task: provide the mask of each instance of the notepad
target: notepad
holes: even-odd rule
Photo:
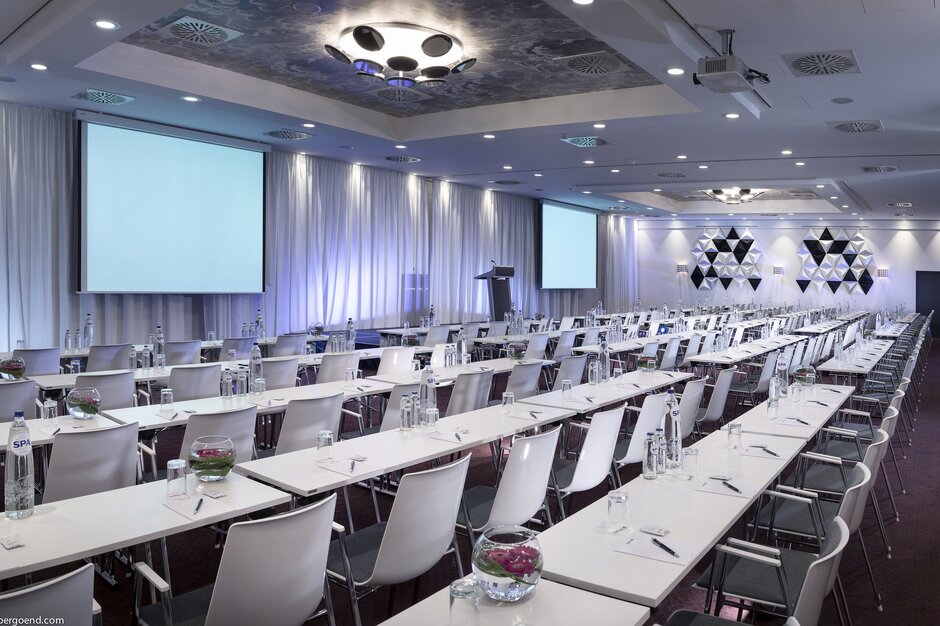
[[[745,456],[761,458],[778,461],[782,460],[782,456],[780,452],[771,448],[778,456],[775,456],[765,451],[764,449],[756,447],[748,447],[743,449],[738,453],[742,456]]]
[[[751,499],[756,494],[757,489],[750,485],[734,480],[728,482],[741,491],[740,493],[736,492],[725,485],[722,481],[709,479],[698,484],[693,491]]]
[[[613,546],[615,551],[631,555],[683,566],[688,565],[693,559],[695,554],[693,545],[671,535],[660,540],[679,556],[671,555],[653,543],[651,535],[636,531],[622,541],[618,541]]]
[[[460,433],[456,433],[453,431],[441,431],[427,434],[429,438],[444,441],[451,443],[465,443],[471,440],[469,433],[460,432]],[[456,436],[459,434],[459,438]]]
[[[164,500],[163,505],[191,520],[198,521],[203,519],[207,520],[223,518],[229,514],[234,509],[222,499],[215,499],[198,495],[194,495],[186,499],[174,500]],[[199,509],[198,513],[193,514],[200,497],[202,497],[202,504]]]
[[[379,469],[377,466],[366,461],[355,461],[355,465],[351,467],[354,459],[346,458],[344,459],[335,459],[331,462],[327,463],[317,463],[317,467],[348,477],[352,477],[377,473]]]

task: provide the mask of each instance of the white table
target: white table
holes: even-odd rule
[[[892,325],[873,332],[874,336],[881,338],[897,339],[905,332],[909,325],[908,323],[903,323],[897,322]]]
[[[35,381],[40,390],[47,391],[67,389],[75,387],[76,377],[80,374],[69,373],[44,375],[27,377]],[[135,383],[162,382],[169,380],[170,373],[175,366],[166,366],[162,368],[138,368],[133,370]],[[132,371],[126,368],[121,370],[113,370],[90,372],[84,372],[83,374],[95,375],[102,374],[109,374]],[[219,369],[219,374],[221,378],[221,363],[216,363]]]
[[[904,323],[910,324],[917,320],[920,314],[916,312],[911,312],[900,318],[899,322]]]
[[[224,511],[208,505],[195,520],[165,506],[166,481],[158,481],[37,506],[32,517],[15,521],[0,516],[0,536],[18,534],[25,546],[0,552],[0,580],[154,540],[289,502],[289,494],[231,473],[226,479],[196,489],[199,494],[205,489],[222,491],[228,495],[216,501],[224,506]],[[195,497],[191,502],[195,508]]]
[[[690,358],[689,362],[694,363],[720,365],[732,365],[767,353],[797,342],[806,340],[808,338],[797,335],[781,335],[776,337],[765,338],[741,344],[735,349],[730,348],[717,352],[701,353]]]
[[[848,322],[845,320],[829,320],[831,321],[821,322],[794,330],[793,332],[798,334],[813,335],[820,335],[845,326]]]
[[[50,444],[54,441],[54,433],[58,428],[60,432],[69,432],[79,430],[97,430],[115,427],[118,423],[101,415],[97,415],[87,420],[77,420],[68,415],[64,415],[52,420],[33,419],[25,420],[30,432],[30,439],[33,447]],[[0,451],[6,451],[12,421],[0,423]]]
[[[691,372],[666,372],[657,370],[652,373],[646,373],[635,371],[625,374],[618,380],[600,384],[583,384],[572,387],[570,396],[563,396],[560,390],[529,397],[518,401],[523,404],[571,410],[580,414],[594,411],[608,405],[623,402],[631,398],[641,395],[688,380],[694,377]],[[592,401],[586,399],[591,397]]]
[[[776,411],[772,411],[768,406],[766,401],[746,412],[730,423],[741,423],[743,433],[800,439],[805,441],[814,436],[849,399],[855,391],[854,386],[825,385],[817,384],[814,391],[799,403],[792,401],[793,395],[788,396],[787,400],[782,401]],[[809,424],[804,424],[793,418],[798,418]],[[727,431],[727,423],[721,430]],[[790,386],[791,395],[794,386]]]
[[[832,358],[817,367],[817,371],[824,372],[834,375],[859,376],[867,376],[893,345],[894,340],[882,339],[872,341],[862,350],[844,350],[842,359]]]
[[[528,598],[514,603],[496,603],[481,594],[479,617],[479,626],[568,626],[581,623],[591,626],[640,626],[649,618],[650,612],[648,608],[583,591],[542,578]],[[380,626],[442,626],[447,624],[449,619],[449,590],[445,588],[384,622]]]
[[[649,343],[657,343],[661,345],[668,343],[673,338],[678,338],[681,340],[688,340],[694,333],[703,334],[705,331],[687,331],[680,333],[673,333],[629,339],[625,341],[608,344],[608,348],[611,353],[623,353],[641,350]],[[595,344],[588,346],[581,346],[573,348],[573,352],[579,353],[596,354],[600,353],[600,346]]]
[[[512,371],[513,367],[519,364],[526,364],[539,363],[544,366],[554,364],[551,360],[499,358],[474,362],[464,365],[435,368],[433,370],[438,384],[448,384],[454,381],[460,374],[484,371],[492,371],[496,374],[504,374]],[[396,373],[378,374],[364,379],[368,381],[374,381],[395,384],[414,384],[419,382],[420,375],[409,371]]]
[[[837,319],[849,322],[855,321],[865,317],[869,315],[869,311],[858,311],[844,314],[837,317]]]

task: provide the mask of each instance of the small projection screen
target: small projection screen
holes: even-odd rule
[[[541,238],[540,254],[541,262],[540,285],[542,289],[595,289],[597,282],[597,216],[593,212],[543,201],[541,208],[540,232]]]

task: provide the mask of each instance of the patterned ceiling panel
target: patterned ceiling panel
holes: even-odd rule
[[[383,0],[321,0],[315,3],[280,0],[197,0],[126,38],[123,42],[254,77],[400,117],[554,96],[655,85],[660,82],[545,3],[535,0],[412,0],[406,3]],[[342,30],[365,22],[404,21],[449,32],[462,40],[469,56],[478,58],[478,63],[464,74],[451,77],[444,86],[412,90],[428,97],[387,99],[376,93],[383,84],[374,79],[357,77],[352,68],[331,58],[324,50],[325,43],[335,45]],[[583,74],[564,66],[557,58],[590,53],[607,53],[620,62],[618,68],[606,74]],[[189,41],[165,27],[188,15],[197,26],[188,28]]]

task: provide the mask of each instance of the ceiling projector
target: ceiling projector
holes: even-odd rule
[[[698,60],[697,72],[693,75],[693,84],[701,85],[716,93],[731,93],[752,91],[753,87],[749,78],[750,71],[740,58],[730,54],[720,56],[702,58]]]

